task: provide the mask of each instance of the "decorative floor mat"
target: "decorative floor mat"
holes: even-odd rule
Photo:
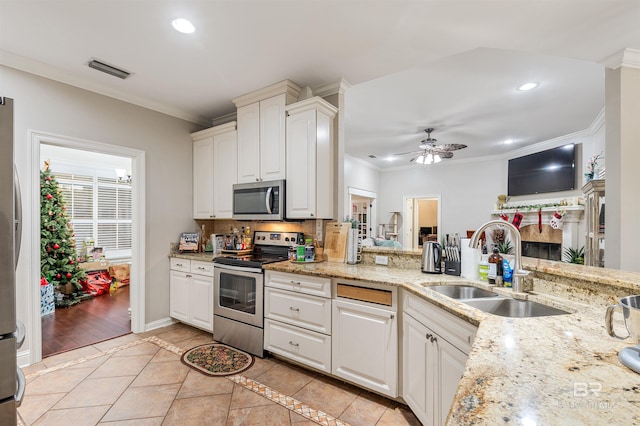
[[[201,345],[185,351],[181,357],[181,361],[186,365],[205,375],[214,376],[228,376],[240,373],[250,368],[253,364],[255,360],[253,356],[247,353],[221,343],[213,343]]]

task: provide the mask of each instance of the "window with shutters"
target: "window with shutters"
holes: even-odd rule
[[[101,247],[107,259],[131,258],[132,236],[132,189],[130,183],[119,181],[113,169],[87,168],[85,164],[74,164],[68,161],[63,164],[51,164],[51,170],[57,179],[65,201],[67,213],[74,230],[76,242],[76,248],[80,256],[84,257],[83,248],[83,241],[89,242],[93,238],[95,247]]]

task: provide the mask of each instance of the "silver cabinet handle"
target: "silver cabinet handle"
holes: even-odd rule
[[[290,306],[289,308],[290,310],[295,312],[299,312],[300,310],[299,308],[295,308]]]
[[[271,201],[272,197],[273,187],[269,187],[267,190],[265,199],[265,203],[267,211],[268,214],[272,214],[272,205]]]
[[[295,343],[291,341],[289,341],[289,343],[290,345],[295,347],[299,347],[299,344],[297,343]]]
[[[433,336],[432,334],[428,333],[426,335],[426,339],[428,340],[432,338]]]
[[[176,266],[181,267],[184,265],[180,263],[177,263]]]
[[[206,268],[202,267],[197,267],[197,269],[205,271],[203,270],[206,270]]]
[[[22,370],[18,367],[16,371],[17,375],[17,390],[15,398],[17,407],[20,407],[24,397],[26,385],[26,379]]]
[[[193,276],[188,274],[186,276],[187,278],[191,278]]]

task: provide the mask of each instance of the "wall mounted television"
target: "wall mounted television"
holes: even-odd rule
[[[575,189],[575,160],[576,152],[575,143],[566,145],[517,158],[508,161],[508,195],[513,196],[555,192]]]

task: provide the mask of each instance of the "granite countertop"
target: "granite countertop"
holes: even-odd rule
[[[173,252],[168,256],[171,257],[185,259],[190,260],[203,261],[207,261],[211,262],[215,257],[212,252],[196,253],[187,253]]]
[[[281,262],[267,265],[264,269],[327,277],[360,280],[398,286],[418,295],[463,319],[479,327],[448,418],[447,424],[492,424],[503,423],[533,425],[562,424],[640,424],[640,376],[620,364],[616,355],[622,348],[632,345],[631,340],[619,341],[608,336],[604,324],[604,307],[543,294],[513,293],[510,289],[494,288],[498,293],[536,301],[569,311],[570,315],[529,318],[507,318],[488,314],[430,290],[428,285],[466,283],[489,289],[486,283],[448,275],[431,275],[412,270],[327,262],[308,264]],[[585,269],[564,264],[562,268],[555,262],[527,260],[524,265],[529,269],[572,278],[585,279]],[[635,289],[639,288],[638,274],[593,269],[589,274],[599,275],[598,279]]]

